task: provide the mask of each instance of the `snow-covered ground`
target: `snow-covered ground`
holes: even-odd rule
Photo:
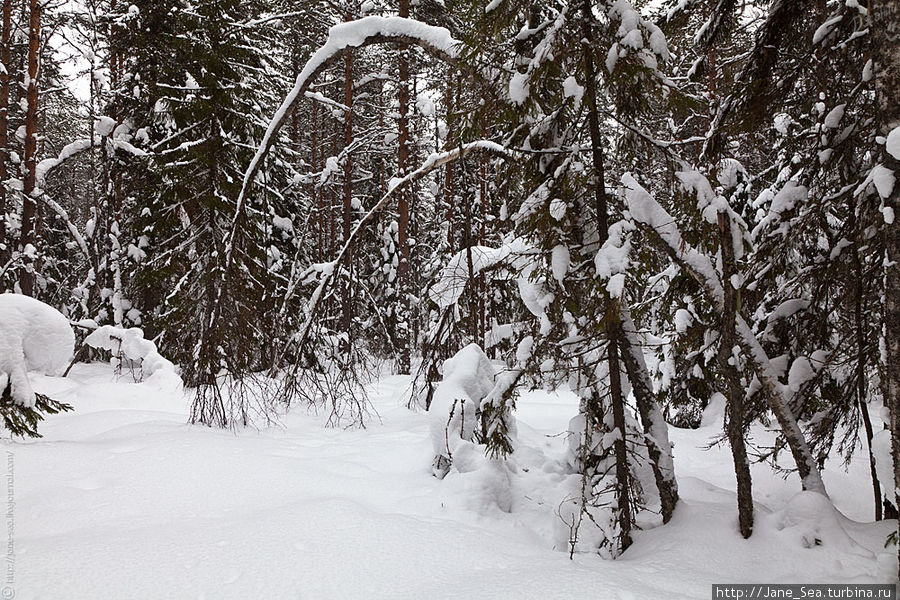
[[[511,512],[498,509],[496,478],[477,472],[434,478],[431,473],[432,450],[427,416],[405,409],[406,377],[386,377],[373,389],[372,400],[383,420],[364,430],[325,429],[325,416],[294,410],[279,428],[235,433],[186,425],[189,398],[152,382],[135,384],[126,376],[116,380],[109,365],[78,365],[68,379],[32,376],[34,388],[75,406],[76,412],[49,417],[41,426],[42,440],[1,442],[8,456],[0,464],[13,471],[12,506],[14,569],[12,588],[16,599],[160,599],[475,598],[709,598],[712,582],[890,582],[897,556],[883,544],[896,522],[869,523],[872,511],[865,457],[861,453],[844,473],[836,460],[824,474],[836,507],[848,517],[818,521],[807,497],[791,500],[800,488],[796,476],[784,481],[762,464],[753,467],[758,522],[753,537],[745,542],[737,532],[730,454],[726,446],[703,450],[718,427],[671,431],[682,501],[671,524],[637,533],[634,546],[619,560],[609,562],[594,555],[569,555],[559,544],[559,525],[554,515],[563,486],[564,427],[576,409],[572,397],[535,392],[521,397],[518,410],[520,448],[510,494]],[[805,549],[801,535],[819,526],[823,544]]]

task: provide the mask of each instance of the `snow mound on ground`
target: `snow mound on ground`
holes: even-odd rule
[[[436,389],[429,409],[432,444],[435,456],[434,470],[437,477],[443,478],[449,470],[451,463],[455,464],[458,470],[466,470],[473,463],[473,453],[462,449],[467,446],[473,446],[476,418],[476,406],[494,387],[494,369],[489,359],[478,344],[470,344],[445,361],[442,367],[443,379]],[[477,448],[475,454],[482,454]]]
[[[75,337],[67,319],[54,308],[28,296],[6,293],[0,295],[0,391],[10,384],[13,400],[24,407],[34,406],[35,396],[26,374],[29,370],[49,375],[58,375],[67,367],[74,353]]]
[[[158,350],[154,342],[145,339],[143,331],[139,328],[121,329],[107,324],[98,328],[86,337],[84,343],[93,348],[106,350],[112,353],[115,360],[127,359],[141,364],[142,379],[171,384],[177,387],[181,387],[181,381],[176,371],[174,364],[159,354]]]
[[[775,528],[793,545],[811,549],[820,546],[839,551],[841,554],[870,559],[874,559],[872,552],[861,546],[849,535],[844,526],[846,519],[833,505],[829,498],[817,492],[803,491],[792,498],[783,509],[773,514],[771,518]]]
[[[726,409],[727,400],[723,394],[716,392],[711,397],[706,407],[702,412],[700,428],[704,428],[713,427],[719,429],[724,429],[724,417]]]
[[[443,379],[436,389],[429,411],[429,423],[434,459],[431,472],[440,480],[452,471],[461,476],[457,482],[471,509],[483,515],[499,509],[505,513],[513,510],[513,458],[504,461],[486,456],[485,446],[475,442],[477,407],[494,387],[495,370],[490,360],[479,345],[473,343],[465,347],[443,363]]]
[[[747,541],[738,534],[732,458],[727,445],[707,446],[718,431],[670,428],[678,457],[680,504],[666,526],[633,531],[635,544],[617,561],[602,560],[594,551],[568,559],[567,535],[553,552],[556,515],[573,475],[565,463],[565,438],[560,433],[578,408],[578,398],[570,392],[525,391],[516,399],[517,439],[513,470],[497,471],[496,483],[512,478],[512,510],[508,514],[489,504],[489,492],[480,486],[491,472],[455,473],[440,481],[432,477],[423,459],[430,451],[428,414],[408,410],[404,396],[410,378],[386,374],[371,385],[370,398],[383,423],[364,429],[324,428],[327,415],[297,409],[287,414],[281,427],[236,432],[186,427],[190,402],[186,396],[160,393],[151,386],[112,381],[109,365],[77,364],[68,378],[33,377],[35,388],[77,408],[75,412],[51,416],[41,425],[45,441],[16,445],[16,510],[29,509],[16,522],[17,545],[41,560],[20,560],[16,566],[16,598],[91,600],[99,598],[189,598],[293,600],[300,598],[390,598],[394,600],[487,596],[498,600],[590,598],[684,600],[710,598],[710,584],[761,581],[776,583],[886,583],[896,580],[896,547],[884,548],[885,537],[896,528],[896,520],[842,524],[847,532],[885,561],[848,560],[826,546],[808,550],[791,545],[768,520],[772,513],[759,503],[757,529]],[[855,520],[871,520],[868,460],[853,460],[847,472],[835,451],[824,473],[840,510]],[[795,472],[786,481],[766,463],[751,464],[755,494],[773,509],[781,509],[800,487]],[[776,434],[756,421],[748,433],[758,444],[772,445]]]

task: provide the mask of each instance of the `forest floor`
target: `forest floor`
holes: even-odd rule
[[[68,379],[34,377],[36,389],[75,406],[76,412],[49,417],[41,426],[43,440],[3,442],[8,487],[7,530],[12,522],[14,563],[7,561],[6,580],[16,599],[159,599],[478,598],[710,599],[711,583],[891,582],[896,564],[895,550],[883,546],[896,521],[873,523],[866,455],[858,452],[846,472],[837,458],[823,474],[834,503],[844,516],[817,517],[795,498],[800,486],[795,475],[784,480],[763,463],[752,466],[758,520],[753,537],[743,541],[737,531],[730,452],[725,445],[704,449],[720,429],[711,414],[705,428],[671,430],[682,500],[671,524],[636,532],[634,546],[615,562],[590,554],[567,555],[563,525],[555,513],[564,487],[564,430],[577,405],[570,394],[525,393],[518,402],[519,442],[514,474],[499,488],[496,477],[477,472],[434,478],[427,416],[404,408],[408,378],[388,375],[372,388],[371,399],[381,418],[362,430],[324,428],[325,416],[294,409],[277,428],[231,432],[186,425],[190,397],[125,377],[116,378],[108,364],[78,365]],[[772,438],[759,426],[753,430],[758,443]],[[811,530],[823,544],[809,544]]]

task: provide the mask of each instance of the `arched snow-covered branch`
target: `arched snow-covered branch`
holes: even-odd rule
[[[335,269],[345,258],[351,250],[364,226],[379,212],[386,206],[396,191],[405,185],[420,179],[441,166],[460,159],[473,152],[480,151],[496,154],[506,157],[514,157],[520,154],[491,141],[480,140],[461,145],[449,151],[430,155],[418,169],[401,178],[394,178],[389,183],[387,191],[383,196],[362,218],[356,225],[332,262],[314,265],[309,275],[319,272],[319,283],[310,300],[305,322],[296,336],[292,340],[297,347],[303,347],[311,330],[319,304],[329,286],[333,282]]]
[[[316,77],[342,56],[346,50],[380,43],[402,43],[420,46],[444,61],[452,64],[456,62],[460,42],[454,39],[447,29],[430,25],[411,19],[396,17],[369,16],[361,19],[338,24],[331,28],[326,43],[313,54],[297,77],[294,85],[273,117],[246,171],[238,198],[233,225],[226,248],[226,264],[230,261],[236,225],[243,210],[243,204],[265,157],[274,143],[278,132]]]
[[[298,75],[294,85],[271,120],[251,162],[246,170],[237,200],[231,229],[226,240],[223,274],[227,278],[233,263],[234,243],[240,229],[240,222],[247,196],[268,152],[274,144],[277,134],[317,76],[341,57],[346,50],[382,43],[402,43],[421,47],[447,63],[456,64],[460,42],[454,39],[447,29],[430,25],[411,19],[396,17],[369,16],[353,21],[338,24],[331,28],[326,43],[313,54]],[[347,248],[363,223],[383,206],[394,190],[393,185],[382,200],[358,225],[345,247]],[[218,313],[225,285],[218,290],[214,315]],[[412,173],[400,180],[404,183],[417,173]],[[447,154],[464,151],[462,147]],[[474,142],[485,146],[491,142]]]

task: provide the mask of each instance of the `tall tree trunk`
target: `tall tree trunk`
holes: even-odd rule
[[[628,310],[623,308],[621,312],[620,345],[622,349],[622,360],[631,383],[638,411],[644,431],[655,480],[660,497],[662,523],[668,523],[674,513],[678,500],[678,491],[671,446],[668,435],[668,427],[664,419],[662,411],[654,396],[653,387],[641,347],[637,338],[637,330]]]
[[[3,0],[2,13],[2,30],[0,30],[0,75],[0,267],[8,261],[9,254],[6,217],[7,211],[7,190],[4,182],[8,179],[7,167],[9,159],[8,119],[10,84],[12,67],[11,54],[11,16],[12,4],[11,0]]]
[[[447,204],[446,211],[447,230],[446,235],[448,250],[452,255],[454,249],[454,233],[453,229],[455,182],[455,163],[451,161],[445,165],[445,178],[444,193]],[[450,148],[455,141],[455,123],[456,97],[455,73],[453,69],[448,68],[449,75],[446,87],[445,97],[447,106],[445,148]]]
[[[744,539],[749,538],[752,533],[754,517],[751,476],[745,441],[744,414],[744,389],[740,382],[740,374],[734,361],[733,349],[737,346],[735,327],[738,304],[737,292],[732,285],[732,275],[737,273],[731,219],[727,212],[718,212],[719,242],[722,259],[722,276],[724,291],[724,308],[721,319],[721,337],[718,360],[725,376],[727,400],[726,417],[726,432],[732,452],[736,480],[739,528]]]
[[[616,336],[611,336],[607,348],[607,358],[609,366],[611,401],[614,427],[618,432],[614,445],[614,453],[616,460],[616,492],[618,503],[619,544],[621,552],[626,551],[632,542],[631,536],[632,520],[630,501],[630,474],[626,436],[625,403],[621,383],[621,371],[619,363],[619,351]]]
[[[24,252],[30,246],[37,248],[38,216],[37,212],[36,183],[36,165],[38,114],[38,74],[40,43],[40,16],[41,6],[39,0],[29,0],[28,73],[26,96],[27,102],[25,127],[24,160],[25,173],[23,191],[23,207],[20,246]],[[32,264],[30,258],[26,258],[26,266],[21,272],[19,281],[22,292],[28,295],[34,295],[34,269],[36,265]]]
[[[609,366],[611,404],[613,415],[613,426],[620,432],[613,447],[616,463],[616,492],[620,531],[619,536],[620,551],[625,552],[631,543],[632,518],[630,508],[630,475],[626,442],[625,401],[622,393],[619,360],[619,338],[617,334],[621,326],[618,313],[618,305],[607,297],[609,309],[606,314],[609,333],[607,351],[607,359]],[[597,229],[601,246],[609,237],[608,201],[605,184],[605,170],[602,140],[597,109],[596,71],[593,61],[591,41],[593,16],[590,0],[583,0],[582,7],[583,40],[582,47],[586,85],[586,97],[593,166],[593,182]]]
[[[352,75],[353,59],[353,54],[348,52],[345,57],[344,103],[346,107],[344,123],[344,136],[345,156],[343,182],[342,238],[344,243],[348,242],[351,234],[352,218],[352,193],[353,189],[352,174],[352,155],[350,150],[353,140],[353,79]],[[341,294],[342,310],[341,329],[347,336],[347,351],[349,351],[350,329],[353,317],[351,275],[353,259],[349,253],[344,266],[348,273],[348,279],[342,289]],[[348,14],[347,21],[352,20]]]
[[[317,179],[314,179],[310,190],[311,196],[311,202],[313,213],[312,224],[316,242],[313,253],[315,259],[321,262],[323,255],[323,246],[324,242],[323,233],[324,217],[323,219],[322,208],[321,193],[319,188]],[[317,102],[313,100],[311,108],[311,128],[310,159],[311,163],[310,168],[313,174],[318,172],[318,154],[319,138],[318,131],[319,125],[317,117]]]
[[[885,252],[884,331],[886,346],[885,385],[885,405],[889,408],[895,483],[894,494],[897,506],[900,506],[900,223],[897,219],[900,214],[900,182],[895,182],[892,191],[884,201],[886,211],[893,211],[885,226]],[[876,99],[881,134],[887,138],[891,132],[900,137],[900,131],[895,131],[900,125],[900,0],[872,0],[869,5],[871,22],[872,49],[875,77]],[[884,164],[900,180],[900,157],[885,151],[883,155]]]
[[[398,372],[409,373],[411,359],[409,288],[409,223],[410,219],[409,204],[409,191],[408,187],[398,191],[398,243],[399,262],[397,270],[396,287],[397,299],[396,332],[398,351]],[[399,117],[398,122],[398,176],[403,177],[407,172],[409,160],[409,140],[408,117],[409,95],[409,45],[404,43],[399,45],[398,86]],[[409,0],[400,0],[398,17],[409,18]]]
[[[866,349],[867,343],[865,315],[865,300],[867,289],[863,264],[859,253],[861,234],[858,227],[856,197],[849,199],[850,223],[853,233],[853,251],[851,255],[856,283],[854,291],[854,311],[856,346],[857,351],[856,364],[856,389],[857,405],[864,428],[874,499],[874,511],[875,521],[883,520],[883,497],[880,483],[878,479],[875,458],[872,447],[872,441],[874,433],[867,402],[867,385],[866,374],[867,366]]]

